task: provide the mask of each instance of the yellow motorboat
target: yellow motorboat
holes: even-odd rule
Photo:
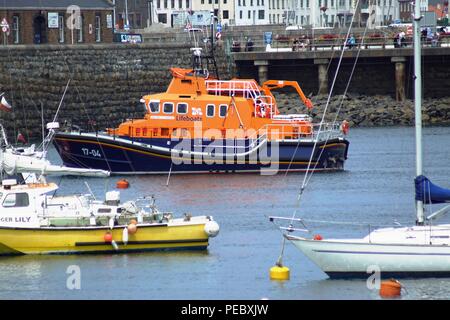
[[[0,255],[35,254],[64,254],[137,252],[151,250],[192,249],[207,249],[209,238],[217,235],[220,227],[211,216],[193,216],[186,214],[180,218],[174,218],[171,212],[160,212],[156,207],[154,197],[146,197],[121,204],[119,191],[108,191],[104,201],[97,200],[91,195],[52,196],[59,186],[48,182],[20,184],[14,179],[2,180],[0,191]]]

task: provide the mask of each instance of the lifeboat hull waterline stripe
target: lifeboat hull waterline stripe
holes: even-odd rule
[[[112,171],[116,173],[131,173],[135,174],[152,173],[168,173],[162,162],[156,163],[150,157],[145,164],[135,165],[134,161],[144,161],[143,158],[131,160],[128,156],[122,160],[113,153],[112,149],[120,150],[162,159],[170,159],[169,166],[172,160],[186,161],[190,158],[195,160],[194,155],[202,155],[202,164],[196,163],[188,165],[176,165],[177,169],[172,171],[175,173],[210,172],[218,171],[223,172],[257,172],[265,165],[244,157],[262,147],[261,143],[251,151],[243,153],[236,153],[221,159],[221,154],[213,154],[212,159],[208,153],[186,151],[187,158],[176,157],[177,150],[148,144],[140,142],[134,142],[124,139],[106,136],[86,135],[72,135],[57,133],[54,142],[66,165],[73,166],[81,166],[96,168],[103,168],[108,163],[117,165]],[[307,166],[309,157],[309,150],[303,148],[303,155],[298,154],[291,163],[293,149],[289,149],[298,144],[297,140],[279,142],[281,159],[270,160],[271,164],[287,165],[291,164],[291,170],[304,170],[301,166]],[[349,143],[340,139],[334,139],[318,147],[322,150],[327,149],[336,154],[338,159],[345,160]],[[72,149],[81,149],[85,145],[102,147],[102,158],[96,158],[81,154]],[[336,168],[321,168],[319,164],[315,170],[329,169],[336,170]],[[313,141],[299,146],[309,148]],[[231,163],[228,161],[238,157],[243,157]],[[66,143],[69,148],[68,150],[63,149]],[[215,166],[206,167],[205,163],[209,165],[213,164]],[[313,165],[318,164],[314,160]],[[287,168],[278,168],[282,170]]]
[[[0,255],[35,254],[74,254],[108,252],[117,252],[183,249],[189,248],[198,249],[206,249],[208,245],[208,237],[204,230],[204,223],[199,224],[183,225],[160,225],[156,227],[148,227],[138,225],[138,231],[134,234],[129,235],[128,243],[125,246],[122,240],[124,226],[120,226],[116,227],[112,230],[105,228],[44,228],[40,229],[16,228],[0,228],[0,237],[2,241],[0,244]],[[113,239],[118,246],[118,250],[114,249],[111,243],[104,242],[104,235],[109,230]]]

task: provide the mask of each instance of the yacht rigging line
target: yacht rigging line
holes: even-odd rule
[[[337,120],[337,118],[343,105],[344,101],[344,97],[346,97],[355,69],[360,55],[361,49],[362,48],[364,44],[364,40],[368,29],[368,25],[366,22],[366,26],[364,30],[362,40],[360,45],[359,46],[355,60],[353,64],[349,79],[347,83],[343,93],[341,97],[340,102],[333,121],[333,125]],[[310,174],[308,180],[306,183],[307,185],[312,176],[312,174]],[[320,150],[319,159],[324,150]],[[371,4],[372,0],[369,0],[369,7]],[[317,164],[317,162],[314,166],[314,170],[316,168]]]
[[[333,79],[332,85],[329,92],[327,100],[319,127],[317,137],[319,137],[321,132],[325,117],[331,98],[340,68],[342,61],[344,52],[352,27],[355,15],[352,15],[351,23],[348,29],[339,59],[338,65]],[[303,192],[310,180],[314,171],[309,174],[311,166],[312,160],[317,144],[318,139],[316,139],[314,143],[313,147],[308,164],[299,193],[297,197],[296,206],[291,218],[291,221],[288,229],[292,228],[293,222],[296,216],[298,208],[300,207],[300,203]],[[277,262],[277,266],[281,266],[282,258],[284,253],[285,241],[284,242],[285,237],[283,237],[281,252]],[[351,75],[347,83],[346,90],[347,90],[351,81],[353,73],[361,48],[360,45],[357,56]],[[294,157],[292,157],[286,172],[287,173],[292,163]],[[335,123],[340,109],[339,109],[333,122],[333,124]],[[357,0],[355,7],[356,9],[359,5],[359,0]],[[297,144],[295,152],[296,152],[299,146],[299,141]],[[326,141],[328,141],[329,136],[327,136]],[[319,158],[323,151],[322,149]],[[366,25],[366,31],[367,29],[367,23]]]
[[[89,122],[92,128],[94,132],[95,131],[96,131],[93,125],[92,124],[92,120],[88,112],[87,111],[82,99],[80,93],[78,86],[74,83],[74,87],[77,93],[77,95],[81,103],[81,107],[82,107],[88,119],[88,124]],[[67,60],[67,58],[65,54],[64,54],[62,50],[60,50],[63,60],[67,67],[68,72],[72,77],[74,74],[74,72],[71,72],[71,69]],[[108,167],[108,171],[112,171],[108,160],[105,153],[102,145],[98,139],[97,137],[97,141],[98,145],[105,157],[105,161]],[[128,160],[128,156],[126,154],[125,150],[122,150],[124,154],[127,158]],[[134,172],[134,168],[132,167],[132,168]],[[70,78],[69,81],[70,83]]]
[[[341,52],[336,72],[335,72],[333,80],[327,100],[323,113],[321,121],[319,125],[318,134],[316,135],[320,136],[325,118],[330,102],[332,94],[333,93],[337,78],[342,62],[345,49],[344,49],[347,43],[354,20],[355,15],[352,15],[352,18],[345,39],[342,52]],[[314,143],[313,147],[308,164],[299,193],[297,198],[296,207],[293,213],[292,218],[293,219],[295,218],[297,211],[299,207],[303,192],[310,180],[309,176],[310,178],[314,172],[309,169],[311,169],[312,159],[315,151],[317,147],[317,138]],[[357,0],[355,7],[356,9],[359,4],[359,0]],[[347,82],[350,83],[351,79]],[[358,49],[361,50],[361,47]]]

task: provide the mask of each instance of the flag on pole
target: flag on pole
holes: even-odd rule
[[[2,98],[0,102],[0,109],[8,112],[12,111],[12,107],[6,100],[4,96],[2,96]]]

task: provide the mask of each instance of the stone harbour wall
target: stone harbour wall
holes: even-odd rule
[[[170,67],[191,67],[190,45],[184,44],[157,45],[151,44],[129,45],[120,44],[61,46],[56,45],[36,46],[9,46],[0,48],[0,92],[4,92],[7,100],[13,107],[13,112],[0,112],[0,119],[10,137],[16,137],[19,131],[29,139],[41,139],[41,107],[43,107],[45,123],[53,120],[67,83],[70,82],[57,119],[62,123],[67,121],[85,128],[92,124],[91,131],[95,126],[99,129],[116,126],[125,119],[143,116],[144,112],[140,99],[143,95],[165,91],[171,79]],[[220,75],[224,78],[231,78],[234,72],[228,56],[218,51],[216,57]]]
[[[54,117],[67,83],[70,79],[69,86],[58,115],[58,119],[61,123],[68,122],[90,130],[103,129],[116,126],[125,119],[140,117],[144,114],[144,108],[139,101],[142,95],[165,91],[171,79],[169,67],[191,67],[190,45],[186,44],[146,44],[135,45],[113,44],[62,46],[56,45],[34,46],[0,46],[0,93],[4,92],[7,100],[13,107],[13,112],[0,112],[0,120],[10,137],[15,138],[20,131],[28,140],[37,140],[41,138],[41,107],[44,114],[44,123],[50,122]],[[354,126],[412,125],[414,120],[413,104],[410,100],[400,103],[392,99],[392,92],[386,92],[386,96],[375,95],[371,92],[350,92],[340,112],[338,119],[347,119]],[[450,98],[443,97],[424,101],[424,121],[426,125],[450,124]],[[223,50],[217,50],[217,62],[222,79],[229,79],[239,74],[231,56]],[[279,93],[278,103],[282,112],[293,113],[304,113],[305,109],[295,96],[287,93]],[[319,121],[326,100],[326,96],[313,96],[314,108],[312,115]],[[328,116],[333,118],[340,95],[332,99]],[[306,94],[314,94],[314,88],[307,83],[300,83]],[[280,79],[287,74],[274,74]],[[281,67],[272,70],[283,71]],[[290,72],[296,72],[293,65]]]
[[[348,120],[351,127],[399,126],[414,126],[414,103],[411,99],[400,103],[390,96],[368,96],[349,94],[342,98],[342,95],[332,97],[329,104],[326,117],[326,121],[333,121],[338,113],[337,121]],[[424,99],[422,110],[422,118],[424,125],[450,125],[450,96],[445,98],[429,99]],[[298,96],[293,94],[280,93],[275,95],[281,112],[290,114],[295,113],[308,113],[301,101],[299,101]],[[309,113],[315,121],[320,121],[327,101],[327,95],[313,97],[312,100],[314,107]]]

